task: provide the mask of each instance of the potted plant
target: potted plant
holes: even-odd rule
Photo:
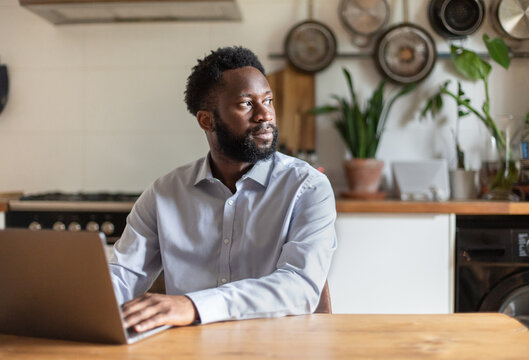
[[[415,88],[416,84],[408,84],[404,86],[386,102],[384,92],[386,81],[382,80],[377,87],[363,108],[355,93],[352,76],[349,71],[343,67],[349,93],[349,98],[336,95],[330,96],[336,101],[336,105],[326,105],[314,108],[309,111],[313,114],[335,114],[334,123],[352,158],[343,162],[350,191],[348,195],[352,197],[363,198],[369,198],[378,191],[383,166],[383,162],[375,158],[379,143],[385,128],[387,119],[392,106],[398,98],[410,92]]]
[[[516,180],[518,176],[518,170],[512,157],[512,153],[509,142],[506,138],[506,132],[499,127],[497,123],[491,115],[490,106],[489,86],[488,79],[492,68],[491,64],[483,59],[476,52],[451,44],[451,59],[457,71],[467,79],[483,82],[485,98],[480,110],[471,104],[470,100],[465,94],[458,80],[457,92],[450,91],[450,80],[440,86],[439,91],[429,98],[422,112],[423,118],[428,112],[435,116],[443,108],[443,97],[448,96],[456,101],[458,112],[456,129],[461,118],[471,114],[479,118],[489,131],[495,143],[501,161],[491,184],[491,191],[488,196],[489,198],[506,199],[510,198],[510,187]],[[483,39],[490,57],[507,70],[510,64],[509,50],[501,38],[490,39],[488,35],[484,34]],[[457,130],[455,140],[458,159],[458,169],[464,169],[464,154],[461,150]]]

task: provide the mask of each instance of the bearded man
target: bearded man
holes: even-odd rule
[[[336,245],[334,226],[336,215],[333,191],[325,176],[304,162],[276,151],[278,135],[272,92],[259,59],[250,50],[240,47],[218,48],[197,63],[188,79],[185,97],[187,107],[205,133],[210,150],[207,156],[176,169],[152,183],[135,203],[122,236],[116,244],[110,264],[112,280],[117,297],[122,306],[125,326],[141,332],[162,325],[180,326],[221,321],[313,313],[317,306]],[[163,269],[166,295],[145,293]]]

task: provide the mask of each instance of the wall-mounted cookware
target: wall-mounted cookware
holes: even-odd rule
[[[309,20],[296,24],[288,33],[284,43],[284,50],[289,63],[298,71],[309,73],[313,73],[321,70],[327,67],[334,59],[336,55],[337,47],[336,39],[331,29],[324,24],[320,22],[312,20],[313,6],[313,0],[308,0],[308,14]]]
[[[0,65],[0,113],[2,112],[7,102],[9,85],[8,80],[7,66],[5,65]]]
[[[336,39],[332,31],[327,26],[320,22],[312,20],[308,20],[295,25],[289,32],[286,38],[284,47],[287,58],[292,66],[296,69],[303,72],[311,73],[319,71],[327,67],[334,59],[336,55],[337,45]]]
[[[390,13],[390,9],[386,0],[341,0],[338,9],[338,13],[341,23],[348,32],[351,37],[352,42],[359,47],[364,47],[369,45],[373,36],[377,34],[387,24]]]
[[[482,0],[431,0],[428,9],[428,15],[431,26],[439,35],[449,39],[453,39],[462,38],[472,34],[477,31],[483,22],[485,15],[485,6]]]
[[[529,39],[529,0],[495,0],[492,4],[491,9],[492,17],[492,21],[499,33],[509,38],[519,40],[525,40]]]
[[[374,53],[374,59],[377,67],[383,75],[396,82],[406,84],[419,81],[425,78],[431,71],[435,64],[437,56],[435,43],[431,36],[422,28],[408,22],[408,17],[407,0],[403,0],[404,14],[404,22],[398,25],[393,26],[387,30],[378,38]]]

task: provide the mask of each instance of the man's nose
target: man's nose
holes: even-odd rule
[[[263,104],[261,104],[257,110],[256,116],[255,120],[258,122],[273,122],[275,118],[275,112],[272,104],[268,107]]]

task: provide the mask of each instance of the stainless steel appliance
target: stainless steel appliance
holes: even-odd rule
[[[20,5],[54,24],[117,23],[129,22],[176,21],[236,21],[241,20],[241,13],[235,0],[125,0],[19,0]]]
[[[529,215],[487,216],[458,216],[456,220],[456,246],[457,250],[456,263],[456,271],[455,312],[501,312],[517,318],[524,323],[529,326]]]
[[[17,200],[9,201],[9,209],[6,215],[6,228],[28,228],[33,230],[48,229],[59,231],[100,231],[106,234],[108,244],[114,243],[121,235],[126,224],[126,218],[139,194],[133,193],[68,193],[54,192],[29,195],[24,196]]]

